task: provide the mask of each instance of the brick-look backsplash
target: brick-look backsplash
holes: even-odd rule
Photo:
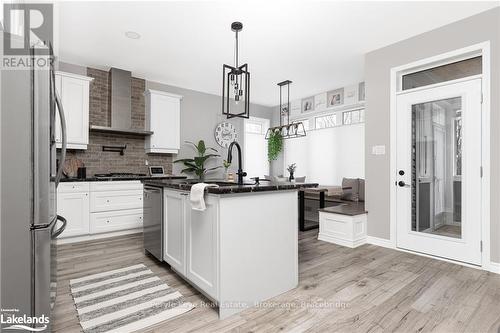
[[[67,158],[80,158],[87,168],[87,175],[91,176],[97,173],[120,172],[147,173],[149,168],[144,164],[147,159],[150,165],[161,165],[165,167],[165,172],[172,173],[172,156],[163,154],[146,154],[144,147],[144,138],[139,136],[95,132],[89,131],[89,144],[86,150],[68,150]],[[91,125],[110,126],[111,114],[109,100],[110,89],[109,72],[91,68],[87,68],[87,76],[94,78],[90,85],[89,121]],[[132,77],[131,82],[132,128],[139,129],[144,129],[145,123],[145,102],[144,98],[145,80]],[[127,145],[123,156],[115,152],[102,152],[102,145]]]

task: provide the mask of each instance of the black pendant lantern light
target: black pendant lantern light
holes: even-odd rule
[[[292,122],[290,125],[290,85],[293,81],[287,80],[284,81],[279,83],[278,84],[280,91],[280,102],[279,106],[280,120],[280,125],[278,126],[269,128],[266,134],[266,139],[269,139],[272,133],[279,133],[283,139],[287,139],[306,136],[306,132],[304,126],[302,122]],[[283,89],[287,89],[285,91],[287,96],[285,101],[283,101]]]
[[[239,117],[244,118],[249,118],[249,103],[250,81],[250,74],[248,70],[248,64],[244,64],[239,67],[238,33],[242,30],[243,26],[241,22],[234,22],[231,24],[231,28],[235,33],[235,62],[234,66],[223,64],[223,79],[222,102],[222,113],[229,118]]]

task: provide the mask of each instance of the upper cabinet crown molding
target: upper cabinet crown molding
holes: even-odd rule
[[[148,89],[145,93],[146,117],[146,130],[151,130],[153,134],[145,138],[145,147],[146,153],[156,153],[177,154],[180,148],[180,121],[181,101],[183,96],[167,92]]]
[[[181,95],[171,93],[163,91],[155,90],[151,89],[147,89],[144,94],[145,94],[145,96],[151,95],[151,94],[168,96],[170,97],[177,98],[181,100],[183,99],[183,96]]]
[[[71,73],[56,71],[55,75],[56,81],[56,89],[61,99],[65,114],[67,134],[67,148],[72,149],[86,149],[89,142],[89,105],[90,83],[94,78]],[[56,147],[61,149],[62,143],[61,129],[59,116],[57,114],[56,127]]]
[[[55,71],[55,74],[61,76],[72,78],[73,78],[90,82],[94,80],[94,78],[77,74],[65,72],[59,71]]]

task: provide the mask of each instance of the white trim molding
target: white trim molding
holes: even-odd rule
[[[378,246],[392,249],[396,249],[395,244],[389,239],[380,238],[371,236],[367,236],[367,243],[370,244]]]
[[[489,267],[489,271],[493,273],[500,274],[500,263],[492,262],[490,262]]]
[[[391,189],[390,194],[390,239],[388,240],[368,236],[368,243],[396,249],[408,252],[397,248],[396,235],[396,187],[392,185],[397,181],[396,154],[396,131],[397,127],[396,120],[396,98],[399,93],[401,74],[441,65],[474,56],[482,56],[482,72],[480,76],[482,80],[482,95],[483,99],[482,106],[482,146],[481,150],[483,174],[481,188],[481,235],[483,246],[481,266],[477,268],[498,273],[500,264],[490,262],[491,243],[490,238],[490,183],[490,128],[491,100],[490,87],[491,65],[490,40],[459,49],[409,63],[404,65],[391,68],[390,74],[390,178]],[[443,261],[443,258],[434,257]],[[450,261],[460,264],[460,262]],[[419,255],[423,254],[412,252]]]

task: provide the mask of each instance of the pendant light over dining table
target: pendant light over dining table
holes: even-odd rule
[[[290,123],[290,84],[293,82],[289,80],[285,80],[285,81],[278,83],[280,94],[279,114],[280,124],[279,126],[271,127],[267,130],[265,139],[269,139],[273,134],[278,134],[284,139],[288,139],[307,136],[303,122],[294,122]],[[283,96],[285,92],[286,94],[285,104],[283,101]]]
[[[250,78],[250,74],[248,70],[248,64],[239,65],[239,55],[238,34],[242,29],[244,25],[240,22],[234,22],[231,24],[231,28],[235,33],[235,51],[234,55],[235,61],[234,66],[223,64],[223,79],[222,102],[222,112],[228,119],[236,117],[249,118],[249,106]]]

